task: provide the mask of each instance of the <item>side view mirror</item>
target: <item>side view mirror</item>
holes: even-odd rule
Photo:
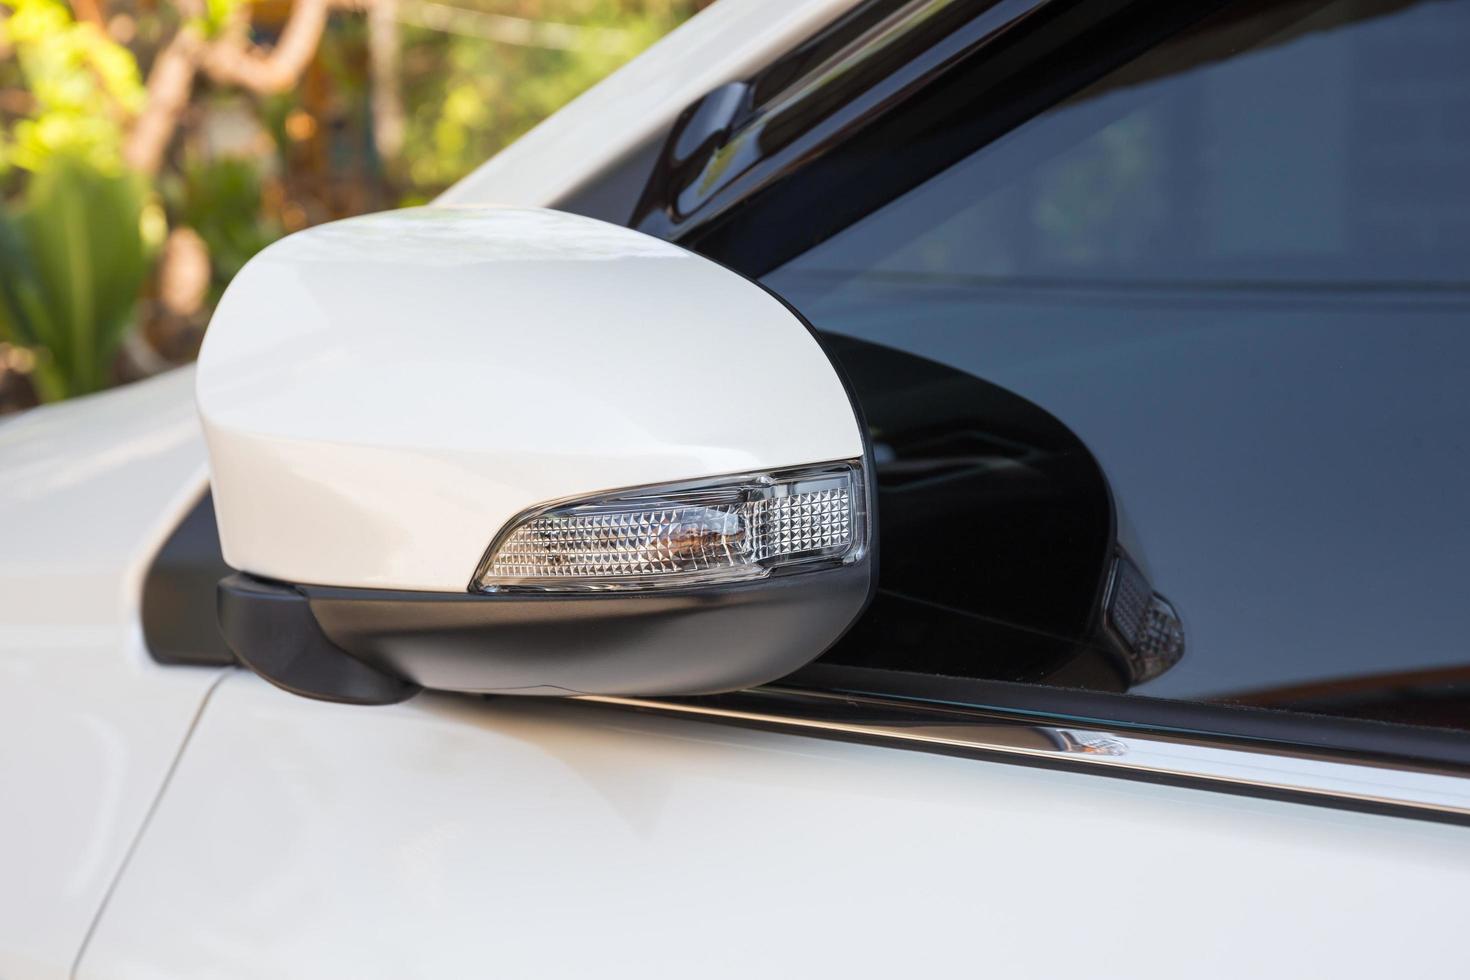
[[[350,219],[300,232],[262,251],[235,279],[217,309],[199,360],[197,386],[224,557],[239,572],[219,584],[221,631],[240,660],[278,686],[311,697],[362,704],[399,701],[420,689],[541,694],[658,695],[712,693],[771,681],[817,658],[860,616],[874,588],[874,507],[865,435],[843,381],[806,323],[762,287],[674,245],[591,219],[537,210],[421,208]]]

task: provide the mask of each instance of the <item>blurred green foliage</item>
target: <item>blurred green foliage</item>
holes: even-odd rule
[[[238,157],[222,157],[213,160],[191,159],[182,164],[181,174],[165,183],[170,213],[184,226],[195,230],[208,246],[211,269],[208,303],[212,307],[218,300],[223,289],[251,257],[283,234],[280,220],[264,211],[260,168],[252,161]]]
[[[0,208],[0,340],[32,349],[36,355],[33,385],[47,401],[97,390],[110,383],[113,358],[128,327],[153,249],[162,235],[162,215],[150,203],[146,183],[123,168],[120,114],[140,108],[143,90],[134,56],[93,25],[75,23],[68,9],[56,0],[16,0],[12,14],[1,26],[31,98],[30,110],[0,141],[0,163],[28,172],[20,196]]]
[[[75,23],[68,8],[56,0],[14,0],[12,14],[0,24],[0,41],[14,50],[14,57],[33,104],[31,112],[0,137],[0,167],[16,166],[33,171],[42,170],[53,155],[63,154],[107,172],[120,169],[121,115],[140,110],[145,95],[135,57],[94,25]]]
[[[403,155],[405,196],[410,202],[419,202],[442,190],[690,16],[698,5],[691,2],[659,4],[626,0],[566,1],[535,4],[536,11],[554,24],[574,24],[579,32],[570,48],[496,44],[473,36],[405,27],[405,100],[408,108]]]
[[[231,42],[243,17],[258,58],[280,38],[293,10],[291,0],[208,0],[191,5],[145,0],[0,0],[0,412],[13,408],[14,372],[23,369],[34,399],[52,400],[95,390],[193,355],[214,301],[250,256],[287,231],[352,213],[426,202],[706,4],[710,0],[385,0],[335,8],[303,77],[283,94],[264,95],[193,77],[157,174],[146,178],[126,169],[130,134],[156,97],[144,82],[180,29],[193,30],[207,44]],[[203,306],[179,309],[179,296],[203,296]],[[27,352],[18,370],[5,345]],[[130,330],[141,339],[118,357]],[[399,137],[381,139],[390,118]],[[371,24],[371,9],[392,11]],[[383,62],[385,22],[391,58]]]
[[[92,159],[54,153],[33,173],[21,204],[0,215],[0,338],[37,350],[35,383],[44,399],[51,400],[99,390],[109,384],[112,360],[122,339],[146,273],[150,251],[140,228],[145,216],[146,190],[141,180],[128,173],[103,171]]]

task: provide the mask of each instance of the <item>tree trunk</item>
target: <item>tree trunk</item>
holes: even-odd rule
[[[384,166],[389,167],[397,161],[404,140],[405,116],[401,93],[399,54],[398,0],[375,0],[368,11],[369,48],[371,79],[371,105],[375,148]]]
[[[257,94],[274,94],[294,87],[316,54],[330,10],[335,6],[371,9],[375,0],[296,0],[277,44],[264,52],[248,41],[248,6],[241,6],[239,18],[216,40],[206,40],[190,20],[197,15],[190,2],[178,2],[185,23],[158,54],[148,74],[146,106],[133,123],[123,151],[128,164],[148,176],[156,175],[190,98],[196,74],[202,70],[216,83],[238,87]],[[398,109],[400,141],[402,109]]]

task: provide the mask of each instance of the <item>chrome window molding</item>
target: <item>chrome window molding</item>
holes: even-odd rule
[[[1235,743],[1185,734],[1127,731],[1096,726],[1081,727],[1003,711],[942,707],[895,700],[777,687],[698,698],[660,699],[588,697],[583,700],[652,712],[979,759],[1030,764],[1358,810],[1470,824],[1470,772],[1446,766],[1424,765],[1402,760],[1354,758],[1306,747],[1264,743]]]

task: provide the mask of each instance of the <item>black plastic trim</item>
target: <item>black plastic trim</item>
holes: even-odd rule
[[[323,634],[336,646],[382,671],[407,678],[426,688],[480,693],[642,695],[714,693],[750,687],[791,672],[818,657],[861,615],[870,595],[871,563],[865,558],[851,565],[733,585],[667,592],[546,595],[526,594],[484,595],[386,591],[299,586]]]
[[[276,686],[309,698],[356,704],[391,704],[427,688],[479,693],[632,696],[693,695],[739,690],[787,674],[819,656],[862,614],[871,593],[871,565],[866,557],[853,564],[736,585],[685,591],[559,595],[435,593],[288,585],[237,573],[219,582],[218,611],[221,631],[240,661]]]
[[[238,572],[219,581],[217,607],[220,630],[240,661],[265,679],[287,691],[310,698],[352,704],[375,705],[398,703],[418,693],[418,686],[360,661],[334,644],[321,630],[304,595],[290,586],[271,582]]]
[[[235,657],[221,635],[215,613],[215,592],[220,579],[233,573],[222,557],[211,493],[206,489],[170,534],[150,563],[145,576],[140,612],[146,650],[156,662],[172,665],[225,666],[235,664]]]

